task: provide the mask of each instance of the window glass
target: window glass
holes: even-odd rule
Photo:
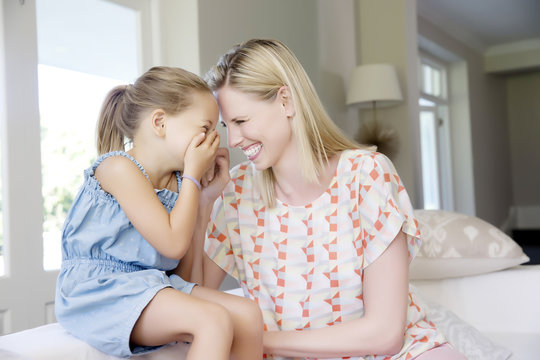
[[[432,69],[430,66],[423,64],[422,67],[423,81],[422,85],[423,83],[422,89],[424,93],[428,94],[432,94],[433,91],[432,86]]]
[[[95,126],[102,102],[107,92],[115,85],[132,83],[138,74],[138,23],[136,11],[102,0],[37,0],[36,7],[38,42],[38,68],[42,170],[44,270],[58,269],[61,262],[61,228],[76,193],[82,184],[83,172],[96,157]]]
[[[441,90],[442,86],[441,77],[441,71],[437,69],[432,69],[432,84],[433,82],[432,89],[432,94],[433,96],[440,97],[442,94]]]
[[[438,164],[437,129],[437,119],[433,111],[420,111],[420,118],[421,145],[422,163],[422,174],[423,182],[424,204],[424,209],[440,209],[439,170]]]
[[[445,93],[444,92],[445,82],[444,75],[444,69],[427,63],[422,63],[421,68],[421,74],[422,78],[421,85],[421,92],[427,95],[443,98]]]

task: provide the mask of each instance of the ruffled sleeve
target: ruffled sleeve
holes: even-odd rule
[[[205,250],[208,256],[220,267],[230,275],[238,280],[238,273],[230,235],[228,229],[231,225],[227,223],[227,217],[225,210],[224,196],[222,195],[215,201],[211,218],[207,229],[205,245]]]
[[[407,241],[409,256],[409,263],[413,259],[419,248],[421,240],[418,223],[413,214],[413,208],[406,190],[391,161],[381,153],[372,153],[371,156],[362,156],[359,177],[358,208],[362,234],[363,257],[363,269],[374,262],[387,248],[401,230],[407,235]]]

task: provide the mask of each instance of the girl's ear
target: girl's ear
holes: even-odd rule
[[[164,111],[160,109],[156,109],[158,110],[154,110],[151,114],[151,124],[152,128],[157,135],[160,136],[164,136],[165,134],[166,122],[166,115]]]
[[[287,117],[291,118],[295,116],[295,108],[294,103],[292,98],[292,94],[289,87],[285,85],[279,89],[277,93],[276,100],[280,103],[284,110]]]

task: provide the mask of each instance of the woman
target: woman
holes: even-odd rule
[[[262,309],[265,327],[264,348],[268,358],[431,359],[463,359],[428,320],[409,290],[408,267],[420,244],[420,235],[409,198],[391,162],[383,155],[361,147],[346,138],[328,116],[304,70],[292,52],[282,42],[271,40],[249,40],[225,53],[206,77],[217,98],[222,120],[227,129],[229,146],[242,148],[249,161],[232,169],[230,182],[215,203],[207,233],[203,270],[205,286],[218,287],[227,272],[239,280],[245,295],[255,300]]]

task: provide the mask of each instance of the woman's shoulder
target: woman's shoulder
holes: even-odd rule
[[[343,165],[346,169],[355,170],[360,169],[364,170],[369,169],[373,169],[379,167],[385,168],[393,166],[390,160],[387,156],[383,154],[370,149],[351,149],[345,150],[342,154]]]
[[[232,181],[235,182],[242,180],[250,179],[254,177],[256,171],[252,163],[248,161],[237,164],[228,171],[230,172],[230,176]]]
[[[233,199],[250,197],[253,196],[253,191],[255,191],[255,177],[257,171],[252,163],[247,161],[237,165],[230,169],[230,180],[223,192],[226,197]]]

